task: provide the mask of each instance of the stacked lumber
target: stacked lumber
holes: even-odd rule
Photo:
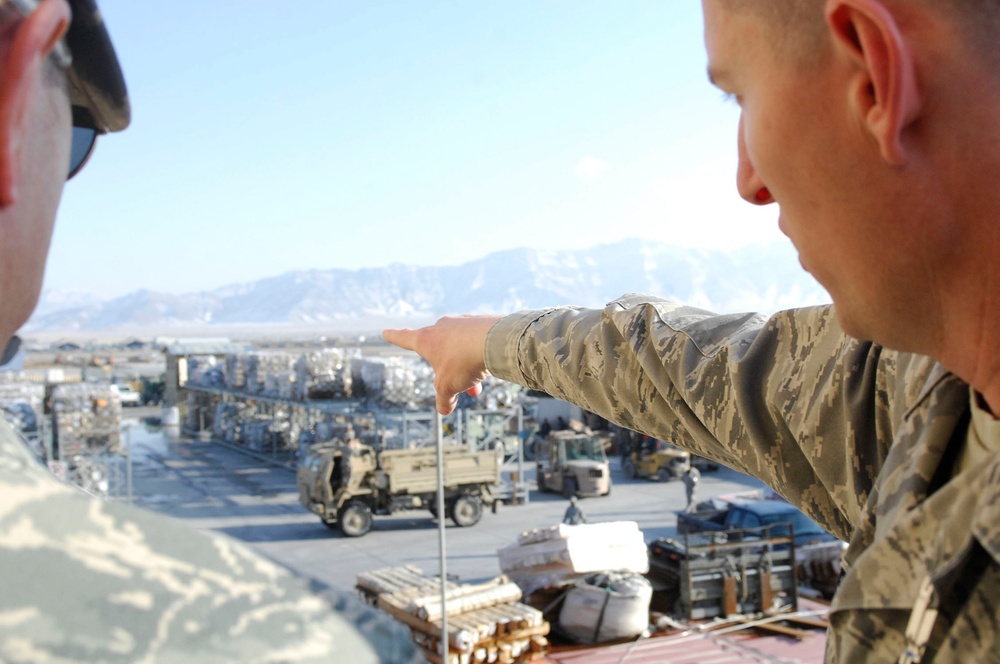
[[[643,535],[635,521],[619,521],[600,523],[573,525],[561,524],[547,528],[524,531],[520,535],[517,543],[500,549],[497,553],[501,571],[519,586],[526,595],[542,588],[571,585],[590,573],[608,571],[619,571],[645,574],[649,567],[647,549]]]
[[[448,629],[448,664],[476,664],[486,662],[517,664],[541,659],[547,650],[549,625],[538,610],[521,603],[521,590],[502,576],[488,582],[479,584],[462,584],[451,581],[445,582]],[[444,664],[442,641],[443,607],[441,601],[441,579],[427,576],[416,566],[407,565],[402,567],[392,567],[359,574],[356,585],[363,599],[389,614],[410,628],[415,643],[422,648],[429,661]]]

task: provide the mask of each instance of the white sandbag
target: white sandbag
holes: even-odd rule
[[[561,631],[580,643],[598,643],[635,637],[647,629],[649,622],[649,607],[653,589],[645,577],[635,574],[605,573],[591,576],[568,591],[560,612],[559,621]]]

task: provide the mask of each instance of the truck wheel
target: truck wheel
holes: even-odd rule
[[[669,469],[665,467],[660,468],[657,474],[658,479],[662,482],[666,482],[672,479],[673,475]]]
[[[371,511],[368,506],[361,502],[353,501],[343,507],[338,514],[338,520],[341,531],[345,536],[352,537],[359,537],[364,535],[371,530],[373,518]]]
[[[455,524],[461,527],[467,527],[477,524],[481,517],[483,509],[482,502],[478,496],[464,494],[457,497],[453,502],[451,506],[450,515]]]
[[[637,475],[637,470],[635,462],[631,458],[627,458],[622,461],[622,470],[625,476],[629,479],[636,479]]]
[[[577,481],[573,478],[565,478],[563,484],[563,496],[567,498],[574,497],[577,493]]]

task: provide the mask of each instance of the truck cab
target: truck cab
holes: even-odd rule
[[[588,433],[565,430],[552,432],[543,440],[536,443],[536,476],[539,490],[560,493],[565,496],[599,496],[609,494],[611,489],[610,467],[602,440]]]

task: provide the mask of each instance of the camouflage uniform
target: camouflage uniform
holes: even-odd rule
[[[849,544],[844,561],[846,573],[832,606],[827,662],[894,662],[910,647],[919,656],[919,641],[928,641],[923,661],[1000,662],[1000,454],[991,452],[956,475],[954,462],[970,432],[970,387],[928,357],[896,352],[845,336],[830,306],[782,312],[768,319],[750,314],[718,316],[646,296],[628,295],[600,310],[566,308],[523,312],[504,318],[489,332],[485,361],[491,373],[576,403],[622,425],[677,444],[761,479]],[[904,637],[912,617],[911,631],[924,627],[929,638]],[[994,450],[1000,445],[999,435],[986,445]]]
[[[425,662],[402,627],[344,594],[334,599],[335,609],[287,572],[228,538],[192,530],[176,521],[121,504],[94,499],[54,479],[5,423],[0,422],[0,659],[4,662],[396,662]]]

